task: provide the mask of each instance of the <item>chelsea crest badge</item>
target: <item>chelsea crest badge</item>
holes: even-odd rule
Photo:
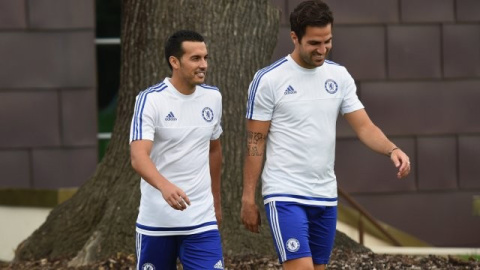
[[[338,87],[337,83],[333,80],[331,79],[329,79],[325,81],[325,89],[328,93],[333,94],[337,92],[338,88]]]
[[[214,116],[213,111],[211,108],[207,107],[205,107],[202,111],[202,115],[205,121],[210,122],[212,121]]]

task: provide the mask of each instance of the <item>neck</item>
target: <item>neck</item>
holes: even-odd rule
[[[299,65],[301,65],[301,61],[299,60],[301,60],[298,53],[294,50],[294,51],[290,53],[291,58]]]
[[[175,76],[172,76],[170,80],[170,83],[174,86],[176,90],[185,95],[189,95],[194,93],[196,85],[194,85],[190,84],[179,78]]]
[[[293,60],[301,67],[308,69],[312,69],[316,68],[315,66],[311,66],[306,64],[301,58],[299,53],[295,50],[290,54],[290,55]]]

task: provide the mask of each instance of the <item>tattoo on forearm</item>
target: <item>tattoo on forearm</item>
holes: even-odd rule
[[[263,150],[260,151],[258,148],[258,144],[262,141],[264,144],[264,140],[265,142],[267,136],[261,133],[257,132],[255,132],[247,131],[247,155],[250,156],[263,156]]]
[[[250,156],[263,156],[263,152],[259,152],[257,147],[255,146],[251,146],[250,144],[247,148],[247,155]]]

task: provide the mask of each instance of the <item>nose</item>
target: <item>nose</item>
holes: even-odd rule
[[[207,68],[208,66],[207,59],[202,59],[200,62],[200,67],[203,68]]]
[[[322,55],[326,54],[327,50],[327,46],[324,44],[322,44],[322,46],[321,44],[317,50],[317,54],[318,53]]]

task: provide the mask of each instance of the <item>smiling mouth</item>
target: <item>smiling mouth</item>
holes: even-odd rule
[[[200,72],[196,72],[196,75],[201,78],[204,78],[206,75],[206,71],[202,71]]]
[[[313,59],[317,61],[321,61],[324,60],[324,57],[320,55],[313,55]]]

